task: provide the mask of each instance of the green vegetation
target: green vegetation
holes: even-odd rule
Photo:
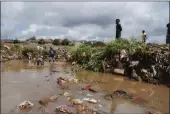
[[[44,39],[40,39],[38,42],[38,44],[43,45],[45,44],[45,40]]]
[[[98,72],[101,72],[102,70],[102,60],[106,59],[107,61],[111,61],[114,57],[114,56],[120,52],[120,50],[125,49],[126,49],[133,53],[134,52],[143,51],[141,52],[146,52],[146,45],[134,39],[126,40],[128,39],[117,39],[119,40],[112,41],[106,44],[106,46],[98,46],[96,47],[92,45],[89,45],[89,43],[86,43],[77,48],[76,48],[71,51],[73,62],[74,60],[77,64],[81,65],[82,68]]]
[[[64,39],[61,43],[61,45],[69,45],[70,41],[68,39]]]
[[[60,40],[58,39],[54,39],[52,43],[54,45],[60,45]]]
[[[19,43],[19,40],[17,39],[16,38],[13,42],[14,44]]]
[[[27,39],[26,41],[35,41],[36,39],[36,37],[34,36],[32,37]]]
[[[36,48],[32,47],[24,47],[22,50],[22,55],[25,57],[29,56],[26,54],[29,53],[33,53],[33,55],[37,54],[38,52],[38,50]]]

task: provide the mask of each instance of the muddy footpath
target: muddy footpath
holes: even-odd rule
[[[134,113],[151,114],[168,114],[169,110],[169,88],[162,86],[153,85],[129,80],[123,77],[110,74],[102,73],[96,73],[88,71],[82,71],[75,73],[70,72],[71,67],[68,63],[62,62],[57,62],[51,67],[48,62],[43,66],[38,67],[34,65],[28,61],[18,60],[11,60],[13,61],[8,61],[1,64],[1,113],[24,113],[57,114],[109,114],[130,114]]]

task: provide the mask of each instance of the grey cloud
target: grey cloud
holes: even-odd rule
[[[104,39],[110,40],[114,39],[115,35],[115,19],[120,18],[123,29],[122,33],[122,37],[126,37],[135,36],[140,38],[142,29],[146,30],[147,33],[150,38],[154,38],[151,36],[156,36],[156,35],[160,37],[166,34],[166,24],[168,23],[169,17],[168,13],[169,9],[168,6],[168,2],[148,2],[141,2],[136,3],[128,2],[127,3],[121,2],[117,3],[117,2],[75,2],[77,3],[72,2],[68,3],[69,2],[27,2],[21,3],[17,5],[15,2],[9,4],[7,3],[2,3],[2,23],[8,25],[6,29],[2,27],[2,37],[9,36],[28,37],[32,35],[43,36],[66,36],[71,39],[85,39],[83,38],[91,39],[95,39],[96,37],[101,40]],[[36,30],[36,33],[29,32],[23,35],[22,30],[18,30],[17,25],[22,25],[28,27],[32,24],[43,25],[50,27],[56,27],[53,29],[42,29]],[[23,31],[28,30],[30,28],[25,28]],[[162,39],[158,38],[156,39]]]

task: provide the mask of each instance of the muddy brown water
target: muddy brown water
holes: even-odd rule
[[[101,101],[102,108],[96,108],[97,105],[89,104],[87,105],[101,111],[104,114],[104,112],[107,113],[114,111],[114,113],[146,113],[146,108],[154,110],[158,110],[163,112],[168,113],[169,109],[169,88],[162,86],[158,86],[144,83],[140,82],[132,81],[120,76],[115,76],[111,74],[96,73],[88,71],[83,71],[76,73],[76,78],[83,80],[88,84],[92,84],[100,88],[102,92],[96,93],[90,93],[92,94],[91,98],[93,98]],[[39,112],[38,108],[39,106],[38,101],[43,98],[48,97],[52,95],[56,95],[62,91],[56,83],[56,78],[60,76],[65,77],[70,77],[73,75],[63,72],[70,69],[70,65],[66,63],[62,62],[57,62],[53,65],[53,69],[57,72],[53,72],[50,76],[50,69],[49,63],[45,63],[45,65],[40,67],[35,66],[30,62],[26,60],[23,61],[19,60],[14,60],[12,61],[8,61],[4,63],[1,63],[1,113],[16,112],[16,106],[21,102],[25,100],[31,101],[36,106],[32,110],[32,112]],[[116,90],[124,90],[138,95],[142,98],[149,102],[148,104],[142,105],[133,103],[130,100],[126,100],[118,98],[113,100],[108,101],[103,99],[103,95],[108,92],[112,92]],[[72,85],[70,90],[66,91],[73,94],[77,98],[81,99],[85,97],[89,97],[90,96],[82,96],[80,88],[87,84],[80,84]],[[56,106],[57,106],[69,103],[65,97],[61,97],[58,101],[54,103],[50,103],[48,107],[46,111],[53,112]],[[86,92],[87,95],[89,92]]]

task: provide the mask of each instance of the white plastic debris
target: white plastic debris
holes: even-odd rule
[[[69,97],[67,96],[71,96],[71,93],[65,92],[64,91],[63,96]]]
[[[78,104],[82,104],[83,102],[83,101],[79,99],[75,99],[75,100]]]
[[[82,99],[91,103],[97,103],[98,101],[94,99],[86,98]]]
[[[94,95],[88,94],[86,95],[88,96],[92,96]]]
[[[57,100],[58,96],[56,95],[49,97],[50,102],[51,101],[53,101]]]
[[[22,101],[18,107],[20,110],[29,109],[33,107],[35,105],[29,101],[24,101],[23,103]]]

